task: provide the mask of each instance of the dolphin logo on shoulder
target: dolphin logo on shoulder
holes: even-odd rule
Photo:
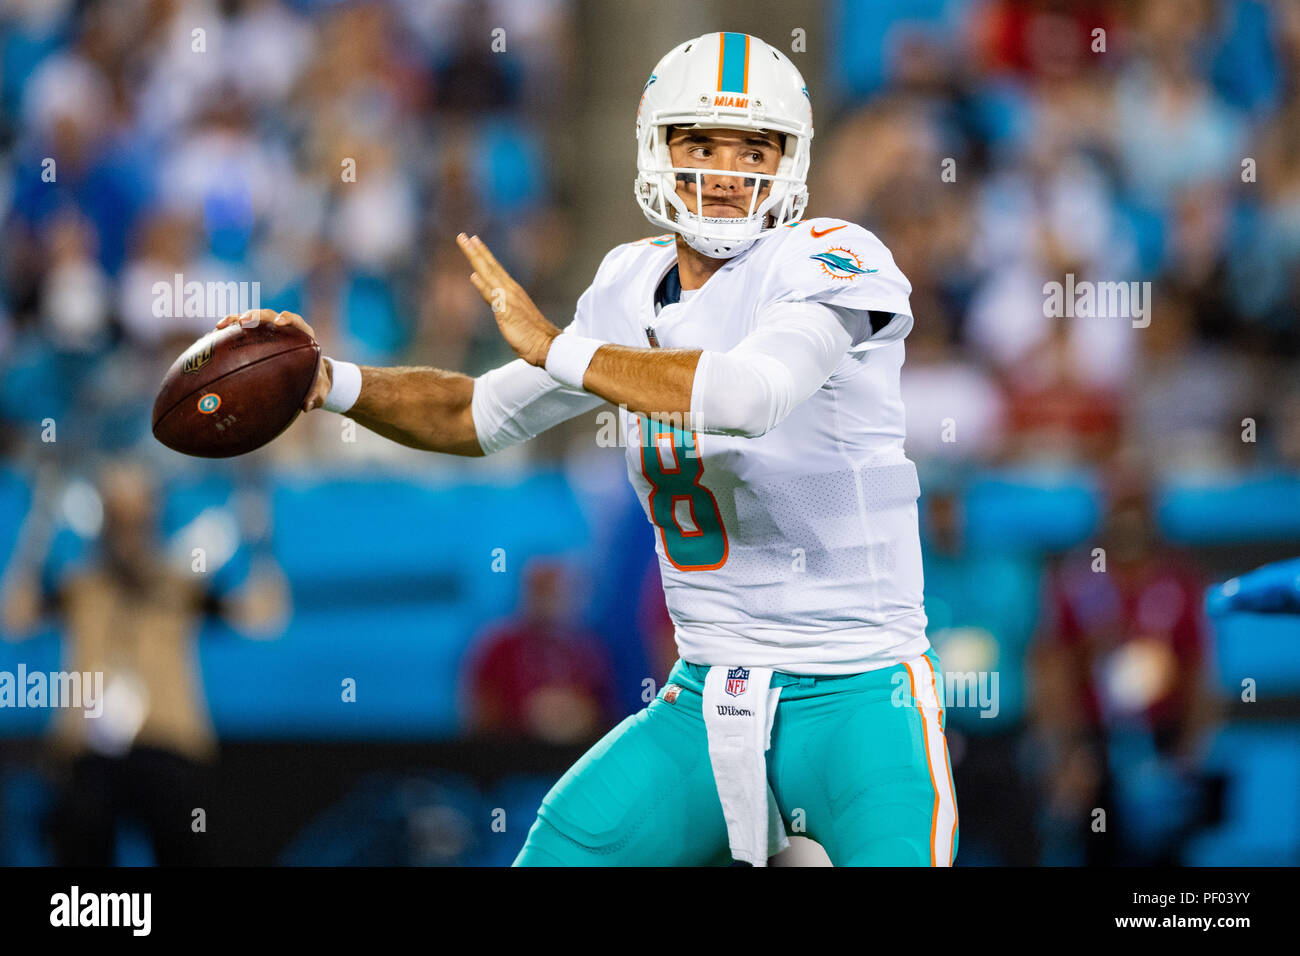
[[[824,272],[832,278],[853,280],[859,276],[877,273],[878,269],[864,269],[857,255],[850,250],[840,247],[835,247],[824,252],[809,257],[815,261],[819,262]]]

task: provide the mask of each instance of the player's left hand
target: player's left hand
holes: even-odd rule
[[[498,262],[480,238],[460,233],[456,240],[475,271],[469,278],[491,309],[503,336],[517,354],[532,365],[544,367],[551,341],[561,331],[543,316],[531,299]]]

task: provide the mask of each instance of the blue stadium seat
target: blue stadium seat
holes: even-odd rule
[[[496,581],[511,578],[519,563],[531,554],[582,549],[588,533],[575,497],[560,474],[542,473],[503,485],[420,484],[406,479],[377,478],[279,482],[273,493],[276,557],[294,583],[316,580],[340,585],[361,579],[411,579],[419,575],[455,571],[474,587],[494,588]],[[505,549],[508,574],[492,576],[493,550]]]
[[[1207,760],[1207,770],[1227,776],[1223,825],[1188,841],[1183,863],[1192,866],[1295,866],[1300,864],[1300,754],[1300,726],[1291,722],[1271,724],[1229,725],[1217,733]]]
[[[465,652],[484,625],[515,611],[520,571],[531,556],[582,551],[590,536],[572,491],[561,475],[552,472],[501,484],[422,484],[403,478],[284,480],[273,490],[274,553],[291,581],[295,610],[284,634],[274,641],[242,641],[220,622],[210,622],[200,652],[209,702],[219,733],[235,737],[300,736],[320,737],[387,736],[398,738],[451,736],[459,727],[457,689]],[[343,701],[343,680],[355,680],[356,701]],[[505,555],[505,573],[493,573],[494,549]]]
[[[1300,694],[1300,617],[1292,615],[1271,615],[1247,613],[1233,613],[1214,620],[1216,665],[1215,672],[1221,690],[1235,699],[1242,693],[1241,680],[1246,677],[1255,677],[1260,695]]]
[[[1098,521],[1098,501],[1094,481],[1087,472],[1046,473],[1008,470],[984,475],[971,482],[965,493],[967,539],[969,547],[1012,550],[1057,550],[1076,546],[1092,531]]]
[[[235,640],[221,624],[212,624],[199,648],[212,718],[222,736],[252,739],[274,737],[355,738],[376,737],[407,738],[453,736],[459,727],[455,690],[463,651],[478,626],[470,609],[409,601],[387,607],[345,606],[329,610],[305,610],[295,614],[283,636],[273,641]],[[350,679],[355,692],[353,700],[344,700],[344,681]]]
[[[1261,475],[1211,483],[1187,481],[1172,483],[1165,488],[1158,507],[1161,526],[1172,541],[1190,545],[1204,545],[1269,540],[1292,540],[1300,538],[1300,478],[1290,475]]]

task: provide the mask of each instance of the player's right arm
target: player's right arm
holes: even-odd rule
[[[361,389],[356,401],[344,414],[373,431],[403,445],[423,450],[466,456],[481,456],[485,454],[478,440],[471,411],[475,379],[461,373],[429,367],[366,367],[361,367]],[[316,404],[322,404],[330,391],[327,386]]]
[[[478,457],[526,440],[603,402],[599,397],[565,388],[541,370],[518,359],[476,378],[461,373],[429,367],[361,367],[361,384],[355,400],[344,414],[386,438],[415,449]],[[255,320],[294,325],[315,339],[313,330],[299,314],[262,310],[223,318],[218,329],[236,322],[251,325]],[[323,405],[333,386],[334,367],[330,359],[322,357],[316,380],[304,404],[305,412]]]

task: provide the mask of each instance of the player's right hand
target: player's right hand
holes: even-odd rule
[[[217,323],[216,329],[221,329],[238,322],[241,327],[253,327],[263,322],[273,323],[277,325],[291,325],[303,331],[315,341],[314,331],[299,314],[290,312],[262,309],[247,311],[241,314],[228,314]],[[322,405],[332,386],[332,364],[322,355],[319,360],[316,377],[301,410],[307,412]]]

